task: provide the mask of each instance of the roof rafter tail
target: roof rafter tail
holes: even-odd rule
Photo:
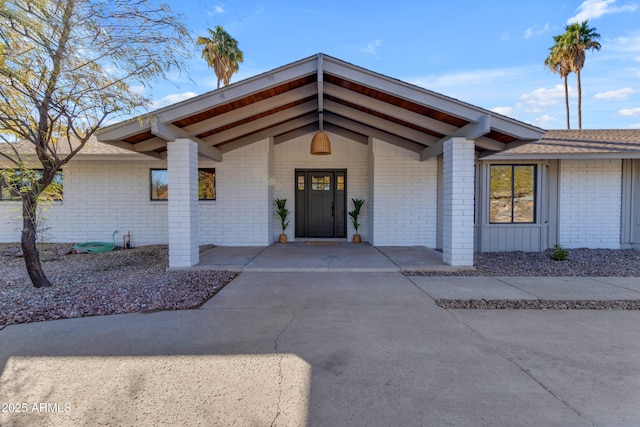
[[[196,143],[198,147],[198,153],[204,156],[220,162],[222,162],[222,153],[219,149],[196,137],[189,135],[188,133],[174,125],[162,123],[158,118],[153,118],[151,126],[151,132],[155,135],[168,141],[174,141],[178,139],[188,139]]]

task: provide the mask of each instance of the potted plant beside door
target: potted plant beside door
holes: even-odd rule
[[[354,210],[347,212],[352,219],[352,223],[356,232],[353,236],[353,243],[361,243],[361,235],[357,233],[360,225],[358,221],[359,214],[362,207],[365,201],[362,199],[352,199],[354,206]]]
[[[286,203],[287,199],[275,199],[275,204],[277,208],[277,213],[280,218],[282,230],[282,232],[279,237],[279,243],[287,243],[287,236],[285,233],[286,228],[287,228],[290,222],[287,218],[289,214],[289,210],[286,207]]]

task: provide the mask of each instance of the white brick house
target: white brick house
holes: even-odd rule
[[[102,129],[95,140],[63,169],[64,200],[51,206],[46,215],[44,238],[62,243],[109,239],[114,230],[131,234],[132,245],[169,243],[171,267],[185,267],[198,263],[198,245],[265,246],[277,241],[280,229],[272,200],[286,197],[292,223],[286,231],[290,241],[321,238],[350,239],[355,232],[347,216],[354,198],[365,199],[359,231],[365,241],[378,246],[421,246],[442,249],[443,260],[452,265],[472,265],[474,251],[543,250],[552,246],[624,248],[640,244],[640,163],[640,131],[545,131],[530,125],[320,54],[297,62],[131,120]],[[19,203],[0,196],[0,242],[19,241]],[[310,140],[320,128],[331,138],[331,155],[310,155]],[[212,192],[200,194],[205,177],[215,177]]]

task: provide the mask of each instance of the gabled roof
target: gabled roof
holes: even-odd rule
[[[425,159],[442,153],[442,141],[452,135],[474,139],[479,150],[501,151],[513,144],[540,139],[544,131],[536,127],[425,89],[375,73],[320,53],[316,55],[161,109],[146,115],[103,128],[98,133],[98,140],[137,152],[162,157],[168,141],[178,138],[190,138],[198,143],[200,154],[220,161],[224,153],[271,136],[278,143],[322,129],[366,144],[369,137],[374,137],[419,153]]]
[[[640,129],[623,129],[619,130],[551,130],[546,132],[542,138],[538,141],[516,147],[487,157],[491,159],[550,159],[573,158],[640,158]]]

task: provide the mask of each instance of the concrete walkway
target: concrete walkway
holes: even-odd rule
[[[440,271],[454,271],[459,269],[445,264],[439,252],[422,246],[406,247],[375,247],[366,243],[358,244],[330,241],[312,241],[270,245],[266,247],[216,247],[201,255],[200,262],[194,269],[208,269],[213,270],[224,269],[234,271],[275,272],[394,272],[405,270]]]
[[[246,271],[200,309],[84,318],[8,326],[0,331],[0,400],[8,409],[0,414],[0,425],[31,426],[75,426],[79,425],[336,426],[638,426],[640,418],[640,311],[445,310],[436,306],[432,296],[513,298],[541,296],[608,297],[612,291],[616,298],[639,298],[637,279],[586,279],[406,277],[398,273],[309,273]]]

